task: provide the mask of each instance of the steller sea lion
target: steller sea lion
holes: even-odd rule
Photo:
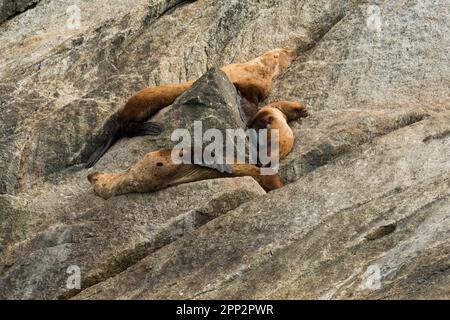
[[[185,83],[146,88],[138,92],[130,98],[123,108],[117,112],[117,116],[115,120],[110,134],[105,143],[92,154],[89,159],[86,166],[87,168],[92,167],[111,146],[118,140],[123,137],[130,137],[146,135],[156,135],[162,133],[162,126],[154,122],[145,122],[159,110],[173,103],[175,99],[194,83],[194,81],[185,82]]]
[[[238,90],[243,100],[242,107],[246,117],[244,121],[247,125],[248,122],[258,110],[259,103],[267,98],[272,88],[273,80],[287,69],[295,58],[296,54],[294,50],[284,48],[282,49],[276,49],[269,51],[258,57],[248,62],[233,64],[223,67],[222,70]]]
[[[181,156],[184,151],[179,150],[164,149],[148,153],[132,167],[121,173],[106,173],[94,172],[88,175],[88,179],[93,186],[95,193],[105,199],[118,195],[137,192],[141,193],[157,191],[172,186],[196,181],[226,177],[251,176],[267,191],[273,190],[282,187],[284,183],[279,175],[261,175],[261,168],[254,165],[246,164],[215,165],[199,164],[175,164],[172,160],[172,152],[178,152]],[[268,141],[270,141],[271,130],[279,129],[279,158],[283,160],[292,149],[294,141],[294,135],[287,122],[309,115],[306,108],[298,102],[286,101],[278,101],[265,106],[256,113],[251,121],[250,126],[256,129],[270,129],[268,133]],[[227,165],[231,170],[223,170]],[[193,156],[193,148],[191,151]]]
[[[275,129],[279,129],[279,159],[284,159],[292,150],[294,142],[294,135],[287,121],[293,121],[308,115],[307,109],[301,104],[297,102],[287,101],[278,101],[265,106],[258,111],[250,122],[250,127],[257,129],[270,129],[268,132],[268,141],[270,144],[271,138],[271,130]]]
[[[174,164],[171,157],[172,153],[172,149],[165,149],[148,153],[134,165],[123,173],[106,173],[94,172],[88,175],[88,180],[93,186],[95,193],[104,199],[128,193],[143,193],[154,192],[168,187],[191,182],[209,179],[228,177],[251,176],[267,191],[273,190],[282,187],[284,184],[281,178],[277,175],[260,175],[260,168],[253,165],[245,164],[231,164],[231,172],[222,172],[213,168],[192,164]],[[174,152],[183,152],[182,149]]]
[[[195,81],[189,81],[179,84],[158,86],[144,89],[138,92],[130,98],[123,108],[119,111],[115,120],[112,130],[104,144],[93,153],[86,164],[87,168],[92,167],[113,144],[122,137],[131,137],[140,135],[155,134],[159,134],[162,130],[162,126],[151,122],[145,122],[158,111],[163,108],[172,104],[179,95],[192,86]],[[244,122],[248,122],[258,110],[259,102],[265,99],[269,94],[272,87],[272,83],[273,79],[286,70],[295,57],[295,51],[290,49],[274,49],[246,63],[231,64],[222,68],[222,70],[236,87],[241,97],[241,108]]]

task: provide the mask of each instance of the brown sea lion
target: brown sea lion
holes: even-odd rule
[[[115,120],[110,134],[105,143],[92,154],[87,163],[86,168],[92,167],[109,148],[118,140],[123,137],[130,137],[146,135],[155,135],[160,134],[162,130],[162,126],[153,122],[145,122],[161,109],[173,103],[175,99],[194,83],[194,81],[185,82],[185,83],[146,88],[138,92],[130,98],[123,108],[117,112],[117,116]]]
[[[231,173],[224,172],[208,167],[192,164],[177,164],[173,163],[171,158],[172,150],[165,149],[148,153],[134,165],[123,173],[106,173],[94,172],[88,175],[88,179],[92,185],[96,194],[105,199],[115,196],[130,193],[145,193],[154,192],[168,187],[191,182],[209,179],[228,177],[251,176],[267,191],[282,187],[284,184],[281,178],[277,175],[260,175],[260,168],[253,165],[245,164],[231,164]],[[175,152],[182,152],[182,150],[176,150]]]
[[[294,142],[294,135],[287,121],[293,121],[308,115],[307,109],[301,104],[297,102],[287,101],[278,101],[265,106],[258,111],[250,122],[250,127],[257,129],[270,129],[268,132],[268,141],[270,144],[271,138],[271,130],[278,129],[279,131],[279,160],[284,159],[292,150]]]
[[[109,148],[118,140],[122,137],[131,137],[141,135],[159,134],[163,128],[158,124],[146,121],[161,109],[172,104],[179,95],[192,86],[195,81],[190,81],[179,84],[169,85],[147,88],[140,91],[130,98],[126,104],[118,113],[111,132],[105,143],[92,154],[87,163],[86,167],[92,167]],[[244,122],[248,122],[257,111],[259,102],[265,99],[268,95],[272,87],[272,82],[274,78],[287,69],[295,57],[295,51],[290,49],[275,49],[265,53],[261,56],[246,63],[232,64],[221,68],[238,90],[242,98],[241,105],[241,112]]]
[[[238,90],[244,101],[242,106],[246,117],[244,120],[248,125],[248,122],[258,110],[259,103],[267,98],[272,88],[273,80],[288,68],[296,56],[295,51],[291,49],[282,48],[269,51],[258,57],[248,62],[228,65],[222,68],[225,73]]]

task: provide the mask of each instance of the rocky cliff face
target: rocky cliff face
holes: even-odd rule
[[[309,298],[313,299],[380,298],[450,298],[450,59],[450,4],[449,0],[385,1],[304,0],[186,1],[179,0],[83,1],[18,1],[16,8],[7,0],[0,3],[0,52],[0,298],[93,298]],[[199,78],[211,67],[248,60],[270,49],[286,46],[299,49],[300,56],[276,83],[268,102],[284,99],[299,100],[308,106],[311,116],[292,125],[296,138],[294,150],[281,164],[281,174],[290,184],[267,195],[252,178],[218,179],[177,186],[152,194],[132,194],[103,200],[92,193],[83,164],[107,134],[109,119],[134,92],[144,87]],[[192,119],[201,118],[212,126],[242,127],[236,114],[235,90],[214,71],[157,118],[169,128],[192,125]],[[168,145],[168,131],[161,138],[150,136],[121,140],[97,163],[95,170],[119,170],[130,166],[145,153]],[[81,289],[67,287],[68,267],[79,266],[81,274]],[[203,111],[190,111],[194,101]]]

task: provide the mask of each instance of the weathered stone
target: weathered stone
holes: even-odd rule
[[[313,298],[336,299],[361,298],[450,298],[449,267],[449,245],[450,65],[447,52],[450,45],[450,1],[382,1],[279,0],[185,1],[181,0],[79,1],[40,1],[35,7],[0,24],[0,194],[1,225],[0,296],[6,298],[68,298],[79,292],[65,289],[68,265],[81,265],[83,290],[76,298]],[[299,56],[287,72],[276,81],[268,102],[290,98],[307,104],[311,116],[291,125],[297,139],[293,151],[281,164],[281,175],[291,184],[266,196],[251,178],[197,182],[146,195],[128,195],[104,201],[93,194],[81,165],[103,140],[112,116],[134,92],[144,87],[199,78],[211,68],[230,63],[246,61],[270,49],[284,46],[298,48]],[[232,87],[215,79],[219,95],[209,96],[206,82],[152,119],[167,126],[163,135],[120,140],[97,164],[96,169],[117,171],[133,164],[143,153],[171,145],[168,138],[173,128],[188,127],[199,117],[211,126],[241,127]],[[79,26],[73,23],[76,5],[82,17]],[[210,105],[204,114],[190,105]]]
[[[26,208],[26,202],[19,198],[7,195],[2,195],[0,198],[0,252],[4,252],[8,245],[19,242],[26,239],[27,230],[27,226],[31,218]]]
[[[21,13],[37,4],[40,0],[1,0],[0,3],[0,23],[1,23]]]
[[[55,210],[54,214],[59,216],[55,221],[7,256],[8,267],[0,273],[0,298],[5,299],[51,299],[69,297],[79,291],[66,288],[66,282],[69,276],[66,271],[72,265],[78,266],[82,273],[82,288],[88,287],[124,270],[147,255],[197,228],[212,219],[237,207],[242,203],[265,194],[264,190],[251,178],[243,178],[211,180],[182,185],[151,194],[137,194],[118,197],[105,201],[95,196],[87,186],[78,191],[75,186],[59,188],[34,200],[38,204],[46,199],[47,205],[40,209]],[[17,234],[20,230],[18,223],[12,224],[9,219],[5,221]],[[58,202],[60,197],[65,200],[65,209],[58,209]],[[78,202],[83,198],[83,204]]]
[[[254,298],[450,298],[448,270],[450,246],[449,240],[450,225],[446,222],[450,217],[450,139],[436,139],[424,142],[429,136],[436,136],[450,129],[450,113],[446,113],[387,135],[377,140],[373,146],[364,148],[318,169],[301,179],[256,201],[252,201],[214,220],[187,236],[157,251],[122,273],[81,293],[77,298],[105,299],[118,298],[134,299],[221,298],[233,299]],[[375,241],[369,241],[365,238],[374,228],[394,223],[396,230]],[[197,248],[193,252],[185,248]]]
[[[388,112],[384,110],[350,110],[339,112],[322,111],[314,114],[300,123],[292,124],[296,139],[293,150],[281,165],[281,174],[286,181],[291,182],[295,181],[304,175],[351,151],[357,146],[372,142],[376,138],[425,119],[436,113],[432,109],[424,108],[406,107],[402,108],[394,108]]]

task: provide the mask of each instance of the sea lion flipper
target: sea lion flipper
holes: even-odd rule
[[[163,125],[159,123],[153,122],[129,122],[124,126],[123,132],[125,136],[130,137],[150,135],[159,135],[164,129]]]
[[[259,117],[255,117],[251,122],[251,127],[257,130],[264,129],[268,128],[268,127],[271,123],[271,121],[272,119],[266,116],[267,117],[261,116],[257,116]]]
[[[233,165],[224,163],[222,164],[214,162],[210,164],[208,163],[203,162],[198,164],[197,165],[201,167],[208,168],[215,170],[221,173],[232,174],[233,172],[232,166]]]
[[[108,138],[90,157],[85,167],[86,168],[90,168],[96,164],[96,163],[106,152],[116,141],[120,139],[121,135],[121,131],[120,127],[117,123],[108,137]]]
[[[157,135],[161,134],[164,129],[164,127],[161,123],[153,122],[145,122],[141,124],[139,133],[142,133],[142,135]]]
[[[168,186],[172,186],[180,184],[198,181],[202,180],[209,179],[219,178],[227,175],[211,168],[198,165],[182,164],[174,168],[174,174],[169,178],[170,182],[169,181]]]

